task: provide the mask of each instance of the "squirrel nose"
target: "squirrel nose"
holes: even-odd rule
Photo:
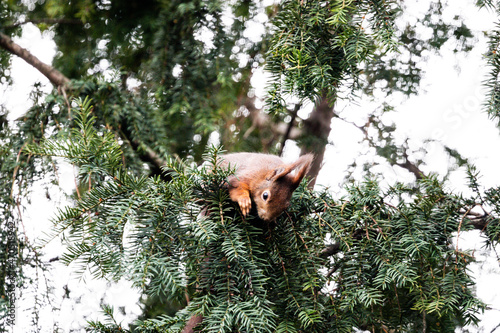
[[[258,215],[261,219],[265,221],[269,221],[270,219],[270,217],[267,211],[268,210],[263,209],[259,209],[258,211]]]

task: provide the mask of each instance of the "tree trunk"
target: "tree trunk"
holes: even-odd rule
[[[305,143],[302,147],[301,155],[310,152],[315,154],[315,158],[307,175],[311,181],[308,187],[313,188],[315,184],[317,176],[321,168],[323,161],[326,147],[331,129],[331,122],[334,115],[334,108],[333,101],[324,94],[319,97],[313,110],[309,116],[309,118],[304,121],[304,137],[307,138]]]

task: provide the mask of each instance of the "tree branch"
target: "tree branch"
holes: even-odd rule
[[[201,315],[193,315],[187,322],[185,327],[184,328],[181,333],[193,333],[196,326],[202,322],[203,318]]]
[[[0,32],[0,46],[6,50],[10,53],[18,56],[31,65],[39,71],[48,78],[51,83],[56,87],[64,87],[69,84],[70,80],[60,72],[51,66],[46,64],[40,60],[30,52],[14,42],[11,38],[4,34]]]
[[[412,173],[416,178],[418,180],[422,179],[424,175],[424,173],[419,169],[417,165],[409,161],[409,157],[407,151],[407,141],[405,141],[403,155],[404,160],[405,158],[405,163],[396,163],[394,164],[405,169]]]
[[[323,258],[325,258],[333,255],[339,252],[340,250],[340,243],[338,242],[334,243],[329,245],[320,252],[319,256]]]
[[[293,140],[298,138],[301,134],[301,130],[288,124],[282,122],[276,123],[264,112],[262,110],[255,107],[255,97],[238,100],[239,104],[245,106],[249,112],[252,123],[251,127],[244,133],[243,138],[247,138],[255,129],[269,128],[274,136],[280,136],[285,135],[289,139]]]
[[[60,19],[52,18],[43,18],[39,19],[32,19],[6,26],[4,26],[4,29],[8,29],[15,28],[28,23],[38,24],[42,23],[49,24],[66,24],[81,25],[84,23],[80,20],[74,19],[68,19],[58,18]]]
[[[283,137],[280,149],[280,154],[278,155],[282,155],[285,145],[286,142],[290,137],[291,132],[294,126],[298,111],[300,110],[302,104],[300,103],[296,103],[294,109],[291,113],[291,118],[290,122],[289,122],[284,136]]]
[[[332,119],[335,115],[333,103],[326,92],[319,97],[313,110],[304,122],[304,133],[307,137],[307,144],[302,147],[300,155],[311,152],[315,154],[315,158],[312,163],[307,175],[310,180],[309,188],[313,188],[322,165],[327,144],[328,144],[328,137],[331,131],[331,125]]]
[[[407,139],[402,147],[403,149],[403,154],[404,162],[400,163],[393,160],[391,158],[385,157],[388,162],[391,166],[398,166],[405,169],[414,175],[418,181],[419,180],[422,179],[425,174],[420,170],[416,164],[410,161],[407,151],[408,148]],[[377,148],[379,147],[375,141],[371,138],[367,129],[367,128],[371,126],[375,118],[372,114],[365,124],[361,126],[356,125],[355,123],[341,118],[345,122],[350,124],[362,131],[366,141],[373,147]]]
[[[469,222],[475,229],[483,231],[488,227],[488,223],[496,219],[491,213],[486,211],[481,204],[476,204],[476,207],[480,207],[483,212],[481,213],[472,211],[472,208],[466,209],[466,206],[460,210],[460,214],[464,214],[469,221]]]
[[[29,51],[23,48],[6,35],[0,32],[0,46],[12,54],[18,56],[31,65],[48,78],[53,85],[58,88],[64,88],[69,84],[70,80],[60,72],[53,67],[43,62],[35,56]],[[132,147],[136,151],[138,151],[139,146],[144,150],[143,154],[139,153],[140,157],[145,161],[151,163],[155,168],[154,172],[161,175],[161,166],[165,165],[165,161],[155,152],[149,147],[141,143],[129,141]],[[125,137],[128,141],[129,135],[125,134]]]
[[[406,159],[404,163],[395,163],[395,165],[396,165],[407,170],[415,176],[417,180],[418,180],[422,179],[423,175],[424,175],[422,171],[414,164],[407,159]]]
[[[151,166],[151,170],[150,170],[153,175],[159,175],[167,181],[171,179],[167,178],[164,178],[164,175],[162,171],[162,167],[166,165],[167,162],[156,153],[152,148],[145,144],[136,140],[132,140],[132,133],[127,129],[127,125],[125,123],[121,125],[121,129],[118,133],[120,137],[128,143],[133,150],[137,153],[139,157],[142,161],[147,163]]]
[[[168,163],[163,159],[151,148],[143,143],[139,144],[143,150],[144,148],[145,153],[144,155],[144,159],[155,165],[155,167],[159,168],[160,169]]]

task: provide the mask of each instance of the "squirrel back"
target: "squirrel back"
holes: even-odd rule
[[[298,186],[308,170],[313,158],[313,154],[307,154],[302,156],[293,163],[287,164],[282,161],[278,156],[258,153],[234,153],[221,156],[220,166],[235,169],[235,175],[228,178],[228,188],[231,200],[238,203],[245,217],[249,212],[254,202],[258,215],[263,221],[272,221],[284,211],[288,206],[293,192]]]

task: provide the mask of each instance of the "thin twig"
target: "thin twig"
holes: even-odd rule
[[[302,105],[301,103],[296,103],[293,110],[291,113],[291,118],[290,122],[289,122],[281,144],[279,155],[282,156],[286,141],[288,140],[292,129],[295,123],[295,120],[300,109]]]
[[[4,25],[4,29],[10,29],[15,28],[29,23],[36,24],[34,25],[43,23],[48,24],[68,24],[79,25],[83,25],[83,21],[75,19],[53,18],[43,18],[41,19],[31,19],[5,26]]]

